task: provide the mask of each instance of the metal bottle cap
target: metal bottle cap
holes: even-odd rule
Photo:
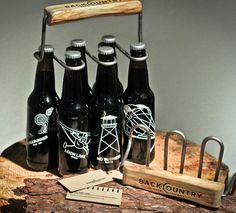
[[[54,52],[54,47],[51,45],[49,45],[45,44],[44,49],[45,54],[46,53],[50,53]],[[41,50],[41,46],[39,46],[38,50],[40,51]]]
[[[116,41],[116,37],[112,35],[105,35],[103,36],[102,37],[102,42],[109,44],[111,43],[115,43]]]
[[[81,39],[74,39],[72,40],[71,41],[71,46],[74,47],[82,47],[86,46],[86,44],[85,40]]]
[[[76,59],[81,58],[81,53],[79,51],[69,50],[70,51],[66,51],[65,56],[67,59]]]
[[[131,42],[130,49],[136,51],[140,50],[144,50],[146,47],[145,43],[141,42],[133,42],[132,44]]]
[[[109,55],[114,54],[114,49],[112,47],[106,46],[101,46],[103,47],[99,47],[98,50],[99,54],[104,55]]]

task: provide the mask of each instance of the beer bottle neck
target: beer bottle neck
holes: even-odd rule
[[[117,66],[116,64],[108,66],[106,66],[99,64],[97,70],[96,82],[95,86],[94,93],[98,95],[117,95]],[[114,61],[114,55],[112,54],[113,55],[109,55],[103,56],[105,55],[99,55],[99,60],[103,62],[110,62]]]
[[[138,61],[130,60],[129,68],[128,81],[128,88],[129,88],[133,90],[137,90],[149,88],[149,85],[148,72],[146,60],[140,61]],[[145,50],[137,51],[131,50],[131,56],[138,58],[143,57],[147,54],[146,53]]]
[[[84,69],[80,70],[73,71],[66,69],[64,75],[63,85],[62,96],[61,101],[72,100],[80,98],[83,96],[83,85],[82,74],[83,70]],[[81,59],[66,59],[66,64],[69,66],[76,67],[74,66],[79,66],[82,64]]]
[[[44,57],[42,61],[38,62],[36,72],[36,74],[34,86],[34,90],[36,90],[40,92],[55,92],[55,81],[54,70],[53,57],[53,53],[45,53]]]
[[[86,55],[85,51],[86,53],[86,48],[85,46],[79,47],[74,47],[72,46],[68,49],[78,51],[82,52],[81,53],[81,58],[84,62],[86,66],[85,65],[85,70],[84,68],[82,72],[83,78],[82,76],[83,80],[84,84],[86,84],[88,87],[88,77],[87,64]]]

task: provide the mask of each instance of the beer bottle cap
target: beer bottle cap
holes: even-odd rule
[[[106,46],[102,46],[101,48],[100,46],[98,50],[99,54],[104,55],[109,55],[114,54],[114,49],[112,47]]]
[[[81,39],[74,39],[72,40],[71,41],[71,46],[74,47],[82,47],[86,46],[86,44],[85,40]]]
[[[112,35],[105,35],[103,36],[102,37],[102,42],[109,44],[111,43],[115,43],[116,41],[116,37]]]
[[[69,50],[70,51],[66,51],[65,56],[67,59],[76,59],[81,58],[81,53],[79,51]]]
[[[140,50],[144,50],[146,47],[145,43],[141,42],[135,42],[130,45],[130,49],[136,51]]]
[[[47,53],[55,52],[54,51],[54,47],[51,45],[45,44],[44,48],[44,52]],[[38,49],[40,52],[41,48],[41,44]]]

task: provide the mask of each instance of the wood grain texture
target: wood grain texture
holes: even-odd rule
[[[185,175],[176,174],[171,172],[161,170],[157,170],[153,168],[148,168],[144,166],[138,166],[134,164],[127,162],[124,168],[123,184],[132,186],[153,192],[174,197],[182,198],[187,200],[201,204],[206,206],[215,208],[219,208],[221,204],[221,196],[223,193],[224,187],[224,183],[215,182]]]
[[[65,200],[66,192],[62,186],[57,183],[57,180],[28,179],[24,180],[26,185],[23,190],[27,194],[26,199],[26,213],[37,213],[43,211],[47,213],[51,212],[62,213],[66,212],[75,213],[79,212],[84,213],[90,212],[95,213],[146,213],[150,212],[173,213],[221,213],[231,213],[236,212],[236,197],[230,196],[223,198],[221,207],[217,210],[205,207],[181,200],[182,199],[175,199],[132,187],[122,185],[116,182],[112,182],[101,185],[103,186],[117,188],[123,190],[121,206],[116,206],[99,204],[87,202],[69,200]]]
[[[39,197],[44,194],[45,186],[43,184],[50,180],[42,180],[43,179],[51,179],[58,178],[55,172],[37,172],[30,170],[27,166],[25,161],[26,151],[25,146],[26,142],[24,140],[14,144],[3,152],[0,158],[0,209],[7,209],[6,212],[24,212],[23,206],[26,205],[25,200],[25,195],[22,194],[21,187],[25,185],[24,180],[28,178],[33,181],[34,178],[40,178],[41,180],[41,185],[34,186],[34,188],[43,187]],[[165,202],[169,201],[168,205],[175,206],[173,209],[176,209],[186,205],[186,204],[180,201],[176,207],[176,200],[142,190],[132,188],[132,190],[125,194],[122,202],[125,202],[126,208],[123,212],[128,212],[128,209],[138,210],[145,209],[147,210],[152,209],[156,210],[161,209],[165,209]],[[189,141],[188,144],[185,165],[184,170],[184,174],[196,177],[198,165],[200,146]],[[169,145],[169,160],[168,169],[169,171],[178,173],[179,170],[180,160],[181,145],[178,137],[174,136],[170,138]],[[155,159],[151,164],[151,166],[161,169],[163,166],[163,158],[164,140],[165,132],[158,131],[156,134],[156,155]],[[217,161],[214,157],[206,153],[204,161],[203,178],[211,180],[213,179]],[[220,176],[220,182],[224,183],[228,176],[229,169],[226,165],[222,165]],[[50,202],[54,199],[60,201],[60,199],[65,200],[62,196],[64,192],[61,194],[45,198]],[[160,205],[155,207],[146,206],[145,201],[140,200],[149,196],[151,200],[147,201],[151,206]],[[29,202],[37,202],[38,197],[35,194]],[[94,212],[96,212],[94,204],[88,203],[87,205],[91,210],[94,206]],[[232,200],[227,200],[228,203],[232,202],[236,207],[236,201],[234,197]],[[49,192],[47,193],[53,194],[53,187],[48,187]],[[81,209],[85,211],[83,207],[84,202],[80,202]],[[102,210],[105,205],[100,205],[99,209]],[[113,207],[105,207],[108,209],[113,209]],[[60,203],[55,203],[55,205],[60,206]],[[168,208],[168,212],[173,212]],[[43,204],[40,200],[40,205],[44,205]],[[160,202],[156,200],[160,198]],[[196,208],[192,206],[191,209]],[[223,207],[225,207],[223,202]]]
[[[141,12],[142,10],[142,5],[140,1],[138,0],[95,0],[91,1],[82,1],[74,3],[65,4],[49,6],[45,8],[45,13],[48,17],[48,24],[50,25],[67,22],[72,21],[89,18],[93,17],[109,15],[121,15],[136,14]]]

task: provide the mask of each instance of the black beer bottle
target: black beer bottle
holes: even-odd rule
[[[86,52],[86,44],[85,40],[81,39],[72,39],[70,43],[70,47],[67,48],[67,50],[73,50],[81,52],[81,58],[85,63],[85,70],[84,68],[82,74],[83,88],[83,94],[89,102],[90,102],[92,98],[93,92],[90,86],[89,87],[88,78],[88,71],[87,67]]]
[[[145,56],[146,56],[145,44],[141,42],[135,42],[130,45],[131,51],[130,50],[131,56],[138,59],[137,61],[131,59],[129,64],[128,85],[125,91],[122,96],[124,101],[124,111],[125,115],[124,124],[124,152],[126,149],[128,141],[128,137],[131,129],[134,125],[141,124],[145,126],[149,129],[151,136],[151,147],[150,158],[151,162],[154,159],[155,153],[154,143],[155,139],[155,125],[154,118],[155,102],[154,95],[152,91],[149,86],[148,72],[146,60]],[[130,153],[129,154],[128,159],[136,163],[145,164],[146,154],[146,146],[147,136],[146,132],[141,129],[137,129],[133,135],[133,141]]]
[[[102,46],[109,46],[113,48],[114,48],[114,55],[117,59],[116,48],[116,37],[112,35],[104,35],[103,37],[102,35],[101,43],[99,43],[99,47]],[[123,91],[123,87],[122,84],[119,79],[118,74],[118,65],[115,66],[117,66],[116,70],[117,80],[117,90],[119,95],[122,95]],[[94,90],[95,85],[93,88]]]
[[[57,168],[58,164],[58,139],[57,135],[56,112],[57,108],[59,99],[56,93],[55,88],[54,68],[53,59],[53,54],[54,48],[50,45],[45,45],[44,51],[45,51],[44,57],[42,61],[38,62],[37,67],[34,88],[32,92],[28,98],[27,105],[27,122],[26,137],[28,142],[27,147],[27,158],[26,160],[29,167],[35,170],[43,170]]]
[[[94,96],[91,109],[92,115],[92,134],[90,158],[93,167],[104,170],[109,170],[116,169],[119,165],[121,157],[122,128],[123,112],[123,102],[117,91],[117,87],[116,62],[114,56],[114,49],[111,47],[99,47],[99,61],[110,63],[109,66],[99,64],[97,70],[96,82],[94,92]]]
[[[63,84],[63,89],[62,93],[61,102],[58,110],[58,114],[59,148],[59,173],[63,175],[71,173],[83,173],[88,171],[89,165],[89,144],[91,138],[89,128],[89,113],[90,109],[85,97],[83,91],[84,86],[83,77],[84,68],[82,64],[81,57],[81,53],[77,51],[67,51],[65,55],[66,57],[66,65],[73,67],[80,67],[81,69],[74,71],[67,69],[65,69]]]

